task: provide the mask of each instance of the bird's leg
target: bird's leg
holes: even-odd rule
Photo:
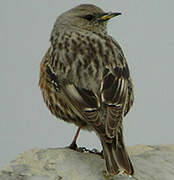
[[[90,150],[84,147],[79,147],[79,149],[76,143],[78,137],[81,127],[78,127],[78,128],[72,142],[70,145],[70,146],[67,147],[73,150],[75,150],[81,152],[86,152],[96,154],[101,156],[102,158],[103,156],[103,151],[100,152],[96,149]]]
[[[69,147],[69,148],[74,150],[78,150],[78,148],[76,142],[80,131],[81,127],[78,127],[78,128],[72,142]]]

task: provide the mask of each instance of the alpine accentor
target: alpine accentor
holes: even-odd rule
[[[126,151],[123,139],[123,128],[122,124],[123,118],[129,111],[133,103],[133,86],[126,60],[122,50],[118,43],[107,33],[107,24],[108,20],[122,13],[111,12],[107,13],[95,5],[87,4],[83,4],[69,10],[58,17],[52,31],[50,39],[51,43],[50,47],[43,58],[40,68],[40,79],[39,83],[43,96],[45,102],[52,114],[58,118],[68,122],[73,123],[79,127],[77,132],[70,147],[73,149],[77,149],[76,140],[80,129],[94,130],[100,139],[103,149],[103,154],[106,164],[106,170],[109,175],[114,175],[122,172],[128,175],[132,175],[134,171],[131,161]]]

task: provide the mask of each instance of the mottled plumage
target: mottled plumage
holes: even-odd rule
[[[122,50],[118,43],[113,38],[107,34],[107,21],[111,18],[121,14],[119,13],[106,13],[101,9],[93,5],[80,5],[62,14],[57,19],[51,34],[51,45],[44,57],[41,63],[40,72],[40,79],[39,83],[43,96],[45,102],[53,115],[67,122],[76,124],[78,127],[89,130],[94,130],[99,137],[100,138],[103,149],[104,158],[106,162],[106,169],[108,174],[111,175],[117,174],[122,171],[131,176],[134,172],[133,167],[126,151],[123,140],[122,123],[123,117],[126,115],[133,103],[133,87],[127,63]]]

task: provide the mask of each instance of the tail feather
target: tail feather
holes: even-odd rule
[[[127,152],[126,151],[125,146],[123,140],[122,128],[118,128],[120,129],[118,130],[115,138],[114,137],[112,143],[108,143],[104,141],[106,140],[101,139],[102,144],[103,148],[104,157],[106,164],[106,169],[108,174],[110,175],[114,175],[118,174],[118,173],[123,171],[124,173],[128,175],[132,175],[134,174],[134,170],[131,162]]]
[[[103,148],[104,158],[105,160],[107,173],[111,175],[114,175],[119,173],[119,168],[116,158],[114,157],[113,150],[113,145],[102,140],[102,144]]]

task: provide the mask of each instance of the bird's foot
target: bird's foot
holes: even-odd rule
[[[77,152],[78,148],[78,147],[75,141],[74,141],[70,144],[71,145],[67,147],[71,149],[73,150],[76,150]]]
[[[101,152],[96,149],[91,149],[93,150],[88,149],[85,147],[78,147],[75,141],[74,141],[70,144],[71,145],[67,147],[69,148],[76,151],[84,153],[90,153],[100,155],[103,159],[103,151],[101,151]]]
[[[95,154],[99,155],[103,157],[103,151],[101,151],[101,152],[96,149],[93,149],[91,150],[84,147],[80,147],[78,148],[80,152],[89,153]]]

